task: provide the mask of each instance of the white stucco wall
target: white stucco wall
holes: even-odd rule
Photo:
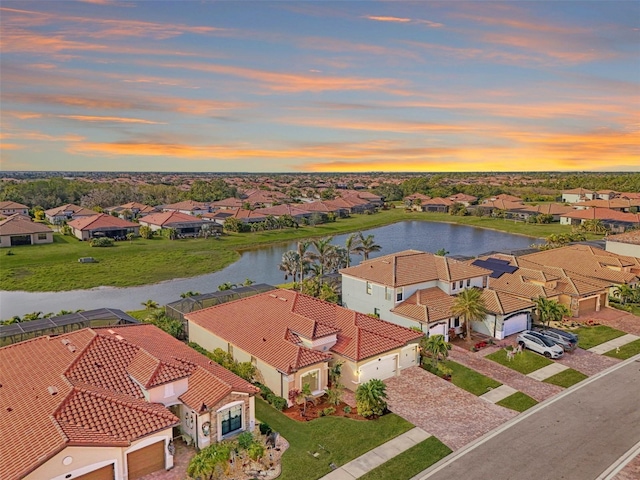
[[[635,257],[640,258],[640,245],[636,245],[627,243],[618,242],[607,240],[606,243],[606,251],[626,256],[631,256]]]

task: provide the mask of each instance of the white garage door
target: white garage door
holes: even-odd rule
[[[442,335],[446,337],[447,329],[447,325],[444,323],[439,323],[429,328],[429,336],[438,335]]]
[[[391,355],[393,356],[382,357],[360,367],[360,383],[364,383],[372,379],[378,379],[383,380],[395,376],[397,367],[397,355]]]
[[[411,346],[404,347],[401,352],[400,364],[401,368],[407,368],[413,366],[417,364],[417,345],[409,345]]]
[[[503,333],[504,337],[520,332],[528,328],[528,317],[526,313],[521,313],[508,318],[504,320],[503,327]]]

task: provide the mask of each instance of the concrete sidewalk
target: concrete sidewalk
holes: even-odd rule
[[[323,477],[322,480],[353,480],[358,478],[373,469],[381,465],[399,454],[430,437],[432,435],[417,427],[398,436],[351,461]]]
[[[599,354],[603,354],[610,351],[627,344],[632,342],[636,340],[640,337],[632,334],[627,334],[620,337],[615,338],[607,342],[601,344],[589,349],[588,351]]]

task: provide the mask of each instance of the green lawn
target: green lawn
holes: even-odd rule
[[[361,480],[406,480],[411,478],[451,453],[451,449],[438,440],[437,438],[432,436],[393,458],[359,478]]]
[[[491,389],[495,389],[502,384],[473,370],[465,366],[449,360],[445,360],[444,364],[453,370],[451,380],[453,384],[473,394],[478,396],[482,395]]]
[[[507,360],[506,353],[504,348],[485,357],[496,362],[526,375],[530,373],[553,363],[553,362],[543,356],[525,349],[522,353],[516,354],[514,359],[510,361]]]
[[[517,392],[513,394],[496,403],[498,405],[520,412],[522,412],[534,406],[538,403],[536,400],[521,392]]]
[[[604,355],[611,357],[620,359],[625,360],[640,353],[640,339],[634,341],[622,346],[618,349],[614,349],[610,351],[605,353]]]
[[[578,346],[586,350],[626,334],[625,332],[603,325],[599,325],[597,326],[592,326],[578,327],[580,328],[569,330],[573,333],[577,334],[579,337]]]
[[[577,383],[588,378],[588,376],[580,372],[573,369],[569,368],[544,380],[544,382],[556,385],[567,388]]]
[[[261,232],[225,235],[221,238],[172,240],[158,238],[119,242],[108,248],[91,248],[88,242],[82,242],[73,237],[54,234],[54,243],[34,246],[20,246],[11,248],[13,256],[3,255],[0,273],[0,290],[61,291],[106,286],[125,287],[150,284],[170,279],[190,277],[214,272],[222,269],[239,258],[239,251],[261,245],[365,230],[405,220],[436,221],[454,223],[492,229],[535,237],[545,237],[551,234],[569,231],[569,227],[557,224],[541,225],[479,217],[459,217],[446,214],[413,212],[408,213],[401,209],[395,208],[370,215],[357,215],[315,227],[307,227]],[[89,256],[96,258],[98,263],[79,264],[78,258]]]
[[[388,414],[375,420],[362,421],[336,416],[323,417],[307,422],[298,422],[289,418],[260,399],[256,399],[256,416],[261,422],[269,424],[273,430],[278,431],[289,442],[290,446],[282,457],[282,473],[279,480],[296,480],[302,478],[312,480],[322,477],[331,471],[329,464],[333,463],[340,466],[395,437],[411,429],[414,426],[395,414]],[[319,452],[317,459],[312,455]]]

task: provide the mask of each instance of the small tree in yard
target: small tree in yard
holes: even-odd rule
[[[373,379],[358,386],[355,394],[358,413],[364,417],[381,416],[385,411],[387,407],[387,397],[385,384],[380,379]]]
[[[466,339],[471,340],[471,321],[479,321],[485,318],[487,311],[483,298],[481,290],[476,288],[468,288],[463,291],[457,296],[450,312],[455,316],[463,317],[466,329]]]
[[[309,383],[305,383],[302,387],[302,389],[298,391],[298,395],[296,399],[298,401],[302,401],[303,403],[303,416],[307,415],[306,414],[306,405],[309,398],[312,397],[312,394]]]
[[[448,357],[451,344],[445,340],[444,335],[437,334],[439,335],[432,335],[428,337],[423,337],[420,341],[420,347],[422,351],[430,354],[432,366],[436,368],[440,359],[445,359]]]

